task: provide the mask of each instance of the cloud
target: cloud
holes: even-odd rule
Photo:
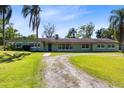
[[[72,20],[79,16],[83,16],[82,15],[93,13],[90,11],[86,10],[86,8],[78,5],[76,6],[71,5],[67,6],[66,5],[64,6],[52,6],[46,7],[48,6],[44,7],[41,8],[43,8],[42,17],[45,21],[51,21],[49,20],[54,21],[67,21]]]
[[[73,14],[71,15],[67,15],[65,16],[61,19],[58,20],[63,21],[71,20],[75,18],[75,15]]]
[[[59,11],[54,10],[50,9],[51,10],[45,10],[42,15],[44,18],[45,18],[59,14]]]

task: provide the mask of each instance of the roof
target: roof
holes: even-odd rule
[[[51,38],[41,38],[42,43],[43,42],[50,43],[119,43],[117,41],[109,39],[89,39],[87,38],[83,39],[71,38],[61,38],[57,39]]]

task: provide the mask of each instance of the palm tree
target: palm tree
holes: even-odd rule
[[[36,31],[37,47],[38,45],[38,31],[40,23],[40,12],[42,11],[39,5],[24,5],[22,11],[23,17],[26,18],[29,14],[30,18],[29,23],[29,27],[33,26],[32,27],[32,31]]]
[[[123,43],[124,45],[124,8],[121,9],[117,10],[110,11],[112,12],[110,13],[114,14],[110,16],[110,26],[115,29],[115,30],[120,32],[119,40],[121,47],[123,53],[124,48]]]
[[[11,17],[12,13],[12,9],[10,5],[0,5],[0,18],[2,19],[2,23],[3,37],[3,47],[5,51],[5,26],[8,22],[9,24],[9,21]]]

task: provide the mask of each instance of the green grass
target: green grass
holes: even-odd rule
[[[57,56],[62,55],[67,53],[64,52],[51,52],[51,56]]]
[[[121,52],[51,52],[51,56],[57,56],[67,54],[121,54]]]
[[[3,46],[1,44],[0,46],[0,50],[2,50]]]
[[[16,53],[11,51],[7,51],[7,52],[0,51],[0,56],[5,55],[2,58],[2,60],[0,58],[0,87],[9,88],[16,88],[14,87],[25,88],[42,87],[44,86],[43,77],[43,71],[44,65],[41,61],[42,58],[41,53],[30,53],[24,52],[22,55],[24,54],[26,56],[18,56],[23,52],[16,52]],[[3,59],[12,59],[10,61],[6,60],[8,61],[5,60]],[[7,55],[3,54],[6,53],[7,53]],[[5,61],[3,62],[2,62],[3,60]]]
[[[79,56],[71,57],[70,59],[71,63],[75,65],[77,67],[85,71],[93,76],[94,76],[101,79],[105,81],[111,86],[120,87],[124,87],[124,57],[120,56],[99,56],[101,55],[97,56],[93,55],[92,56],[86,55],[88,56]]]

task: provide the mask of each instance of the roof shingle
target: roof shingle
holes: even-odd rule
[[[62,38],[58,39],[50,38],[41,38],[41,41],[48,43],[119,43],[117,41],[109,39],[90,39],[86,38],[84,39],[70,38]]]

